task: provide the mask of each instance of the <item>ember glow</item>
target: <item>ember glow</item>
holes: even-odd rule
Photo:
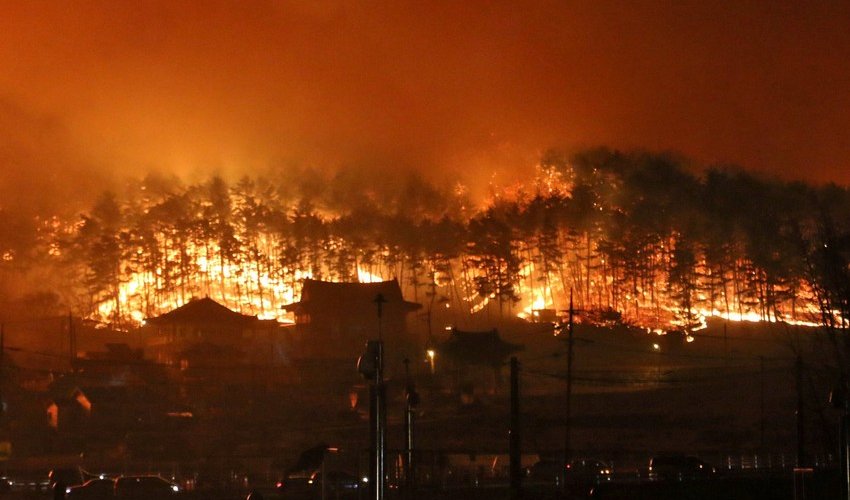
[[[717,172],[707,181],[692,178],[664,159],[604,153],[602,160],[623,162],[617,169],[589,167],[585,158],[569,164],[549,156],[537,168],[538,175],[525,186],[514,184],[494,192],[490,201],[474,210],[463,208],[453,190],[415,219],[404,212],[403,202],[377,199],[369,193],[349,211],[282,201],[273,182],[244,180],[231,186],[218,177],[200,185],[176,187],[154,195],[143,182],[122,199],[106,194],[80,222],[52,218],[40,228],[44,257],[70,278],[68,303],[80,304],[77,312],[103,324],[133,326],[199,297],[208,296],[239,312],[290,322],[280,306],[299,300],[302,279],[371,282],[398,279],[408,299],[424,303],[441,296],[440,304],[467,315],[517,316],[533,321],[552,321],[564,316],[572,292],[580,320],[627,323],[661,331],[673,328],[688,332],[703,329],[711,316],[736,321],[765,321],[812,326],[822,321],[820,305],[803,269],[806,258],[797,253],[802,242],[773,237],[760,241],[763,224],[736,228],[727,221],[709,222],[703,234],[686,232],[693,220],[712,220],[700,205],[691,205],[674,190],[711,189],[711,183],[726,183],[731,190],[741,179]],[[673,183],[667,191],[633,182],[661,171]],[[792,236],[807,223],[805,217],[765,229]],[[647,208],[658,212],[657,216],[641,219]],[[385,206],[398,206],[399,212],[382,211]]]
[[[535,311],[563,311],[570,289],[580,310],[620,313],[622,321],[695,329],[709,318],[814,323],[819,309],[800,247],[815,239],[788,221],[812,220],[783,205],[801,205],[792,188],[726,173],[702,174],[702,165],[742,164],[747,168],[809,182],[848,182],[848,95],[833,91],[848,80],[847,7],[738,4],[710,1],[685,5],[548,2],[534,6],[469,1],[417,5],[283,2],[239,4],[211,2],[89,3],[72,7],[50,3],[14,2],[6,6],[0,25],[0,236],[1,291],[8,295],[59,289],[63,306],[102,322],[137,322],[206,294],[241,312],[281,319],[280,306],[298,297],[301,278],[354,281],[398,278],[410,299],[424,302],[431,290],[460,312],[535,317]],[[667,168],[650,155],[600,156],[586,145],[680,151],[687,158]],[[113,214],[100,210],[93,200],[106,188],[117,193]],[[165,172],[174,175],[124,194],[124,183]],[[238,182],[262,177],[275,180],[247,197]],[[572,164],[544,152],[554,147],[580,159]],[[231,184],[210,188],[208,179],[219,176]]]

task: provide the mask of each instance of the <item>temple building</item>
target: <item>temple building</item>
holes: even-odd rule
[[[511,355],[522,350],[522,345],[507,342],[502,339],[496,329],[485,331],[463,331],[453,328],[448,339],[438,344],[436,350],[443,363],[443,372],[448,371],[454,380],[455,389],[463,392],[477,389],[489,393],[495,393],[502,385],[502,366],[506,365]]]
[[[425,339],[418,338],[408,333],[406,319],[408,314],[421,308],[421,304],[404,300],[401,289],[397,280],[369,283],[347,282],[338,283],[307,279],[303,284],[300,301],[283,306],[284,310],[293,313],[295,319],[293,352],[295,357],[303,359],[345,360],[353,362],[361,355],[366,341],[381,338],[385,343],[385,351],[390,358],[417,355],[423,351]],[[380,319],[378,313],[379,304],[377,300],[380,295]]]
[[[247,364],[268,366],[285,364],[287,360],[285,343],[278,323],[273,320],[260,320],[257,316],[245,315],[232,310],[207,297],[190,301],[182,306],[167,313],[146,320],[145,355],[157,362],[178,366],[184,370],[207,366],[214,368],[218,366]]]

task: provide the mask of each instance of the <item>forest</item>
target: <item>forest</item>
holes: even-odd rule
[[[850,195],[845,187],[767,179],[734,167],[697,167],[678,155],[600,148],[569,154],[554,149],[543,154],[533,176],[523,183],[489,187],[489,199],[475,203],[461,183],[445,188],[416,175],[343,169],[328,174],[304,167],[276,175],[245,177],[231,182],[215,175],[196,184],[157,174],[127,182],[122,190],[104,192],[92,205],[73,215],[22,216],[9,206],[0,210],[0,285],[5,303],[14,300],[65,310],[115,328],[130,328],[197,297],[208,296],[242,313],[286,320],[281,305],[298,300],[301,280],[308,277],[333,281],[399,279],[408,300],[452,309],[452,314],[533,317],[542,310],[565,310],[571,298],[587,317],[605,317],[649,328],[699,329],[710,315],[740,320],[843,324],[847,314],[847,257],[850,252]]]

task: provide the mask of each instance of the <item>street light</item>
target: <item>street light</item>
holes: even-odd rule
[[[435,372],[435,361],[436,351],[433,349],[427,349],[426,353],[429,364],[430,369],[430,373],[432,376]]]
[[[657,356],[656,363],[656,379],[657,385],[660,385],[661,379],[661,367],[660,369],[661,361],[661,346],[657,343],[653,343],[652,347],[654,352]]]

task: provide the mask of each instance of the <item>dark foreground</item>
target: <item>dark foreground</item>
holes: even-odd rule
[[[794,476],[791,472],[754,476],[718,477],[704,480],[682,481],[655,481],[616,479],[600,484],[586,485],[572,484],[565,490],[554,485],[526,484],[518,491],[512,491],[505,483],[495,483],[442,488],[421,488],[410,490],[391,487],[387,491],[386,500],[475,500],[498,499],[587,500],[769,500],[840,499],[840,478],[837,470],[815,471],[804,478]],[[184,491],[164,497],[175,500],[243,500],[254,490],[252,499],[271,500],[365,500],[372,497],[366,486],[344,490],[326,489],[323,496],[320,487],[295,491],[279,491],[272,485],[258,485],[252,488],[207,488],[202,490]],[[48,499],[57,498],[49,488],[43,486],[19,484],[6,491],[0,492],[0,499]],[[105,500],[111,496],[85,497],[91,500]]]

